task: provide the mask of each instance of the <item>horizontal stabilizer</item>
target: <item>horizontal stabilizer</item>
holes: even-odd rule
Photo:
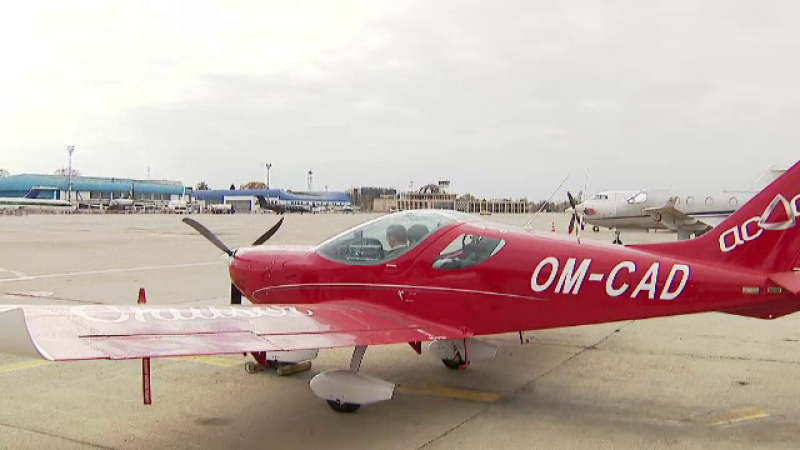
[[[769,275],[769,279],[777,284],[783,288],[793,293],[794,295],[798,295],[800,292],[800,272],[782,272]]]
[[[800,311],[800,299],[796,299],[790,301],[774,304],[770,304],[752,307],[748,307],[731,310],[719,311],[729,314],[769,320],[770,319],[774,319]]]

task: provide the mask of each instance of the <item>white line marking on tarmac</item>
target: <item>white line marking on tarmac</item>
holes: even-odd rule
[[[19,278],[24,277],[27,275],[22,272],[12,270],[8,269],[0,268],[0,273],[10,273],[15,278]]]
[[[50,274],[27,276],[10,279],[0,279],[0,283],[35,280],[42,279],[70,277],[92,275],[130,272],[181,268],[214,265],[219,265],[219,262],[215,261],[213,262],[195,263],[140,267],[120,269],[110,269],[90,271],[85,271],[55,274]]]

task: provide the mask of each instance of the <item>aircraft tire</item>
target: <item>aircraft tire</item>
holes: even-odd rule
[[[256,374],[258,371],[258,367],[256,363],[252,362],[246,362],[244,366],[245,371],[250,374]]]
[[[594,231],[592,232],[599,232],[600,230],[601,229],[597,226],[593,226],[592,230]]]
[[[448,369],[455,370],[460,370],[461,368],[465,363],[465,361],[459,357],[459,358],[450,359],[444,358],[443,357],[442,362]]]
[[[360,408],[360,404],[347,403],[343,403],[338,401],[330,400],[326,400],[330,408],[337,412],[342,413],[352,413],[356,411]]]

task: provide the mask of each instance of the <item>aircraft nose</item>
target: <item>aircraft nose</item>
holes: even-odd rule
[[[269,251],[251,248],[236,249],[233,256],[229,258],[229,273],[231,282],[237,286],[242,293],[249,297],[254,290],[268,284],[270,279],[272,270],[278,256],[273,254]]]

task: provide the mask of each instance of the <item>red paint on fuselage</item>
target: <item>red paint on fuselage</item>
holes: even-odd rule
[[[254,304],[298,304],[350,300],[363,301],[450,326],[467,329],[478,335],[711,311],[721,311],[793,299],[791,294],[766,293],[771,285],[765,274],[716,266],[708,262],[679,259],[614,245],[541,235],[481,221],[470,223],[457,222],[439,229],[423,243],[395,260],[375,265],[352,265],[326,259],[312,248],[254,247],[238,251],[230,266],[231,279]],[[505,240],[505,246],[489,259],[472,267],[455,270],[435,269],[432,262],[452,240],[465,232]],[[674,299],[661,299],[671,271],[676,265],[688,267],[686,283]],[[532,289],[532,278],[538,266],[547,258],[558,263],[548,288],[537,292]],[[570,259],[574,259],[572,276],[586,259],[589,263],[579,286],[566,290],[569,272],[560,293],[556,290]],[[539,288],[547,282],[556,264],[546,264],[538,273]],[[668,288],[676,291],[684,274],[677,270]],[[659,271],[650,273],[651,283],[636,291],[655,262]],[[757,295],[743,294],[743,286],[760,288]],[[626,284],[628,289],[616,296],[609,295],[609,290],[618,293]],[[603,277],[598,282],[588,279],[592,274]],[[623,262],[625,267],[613,272]]]

